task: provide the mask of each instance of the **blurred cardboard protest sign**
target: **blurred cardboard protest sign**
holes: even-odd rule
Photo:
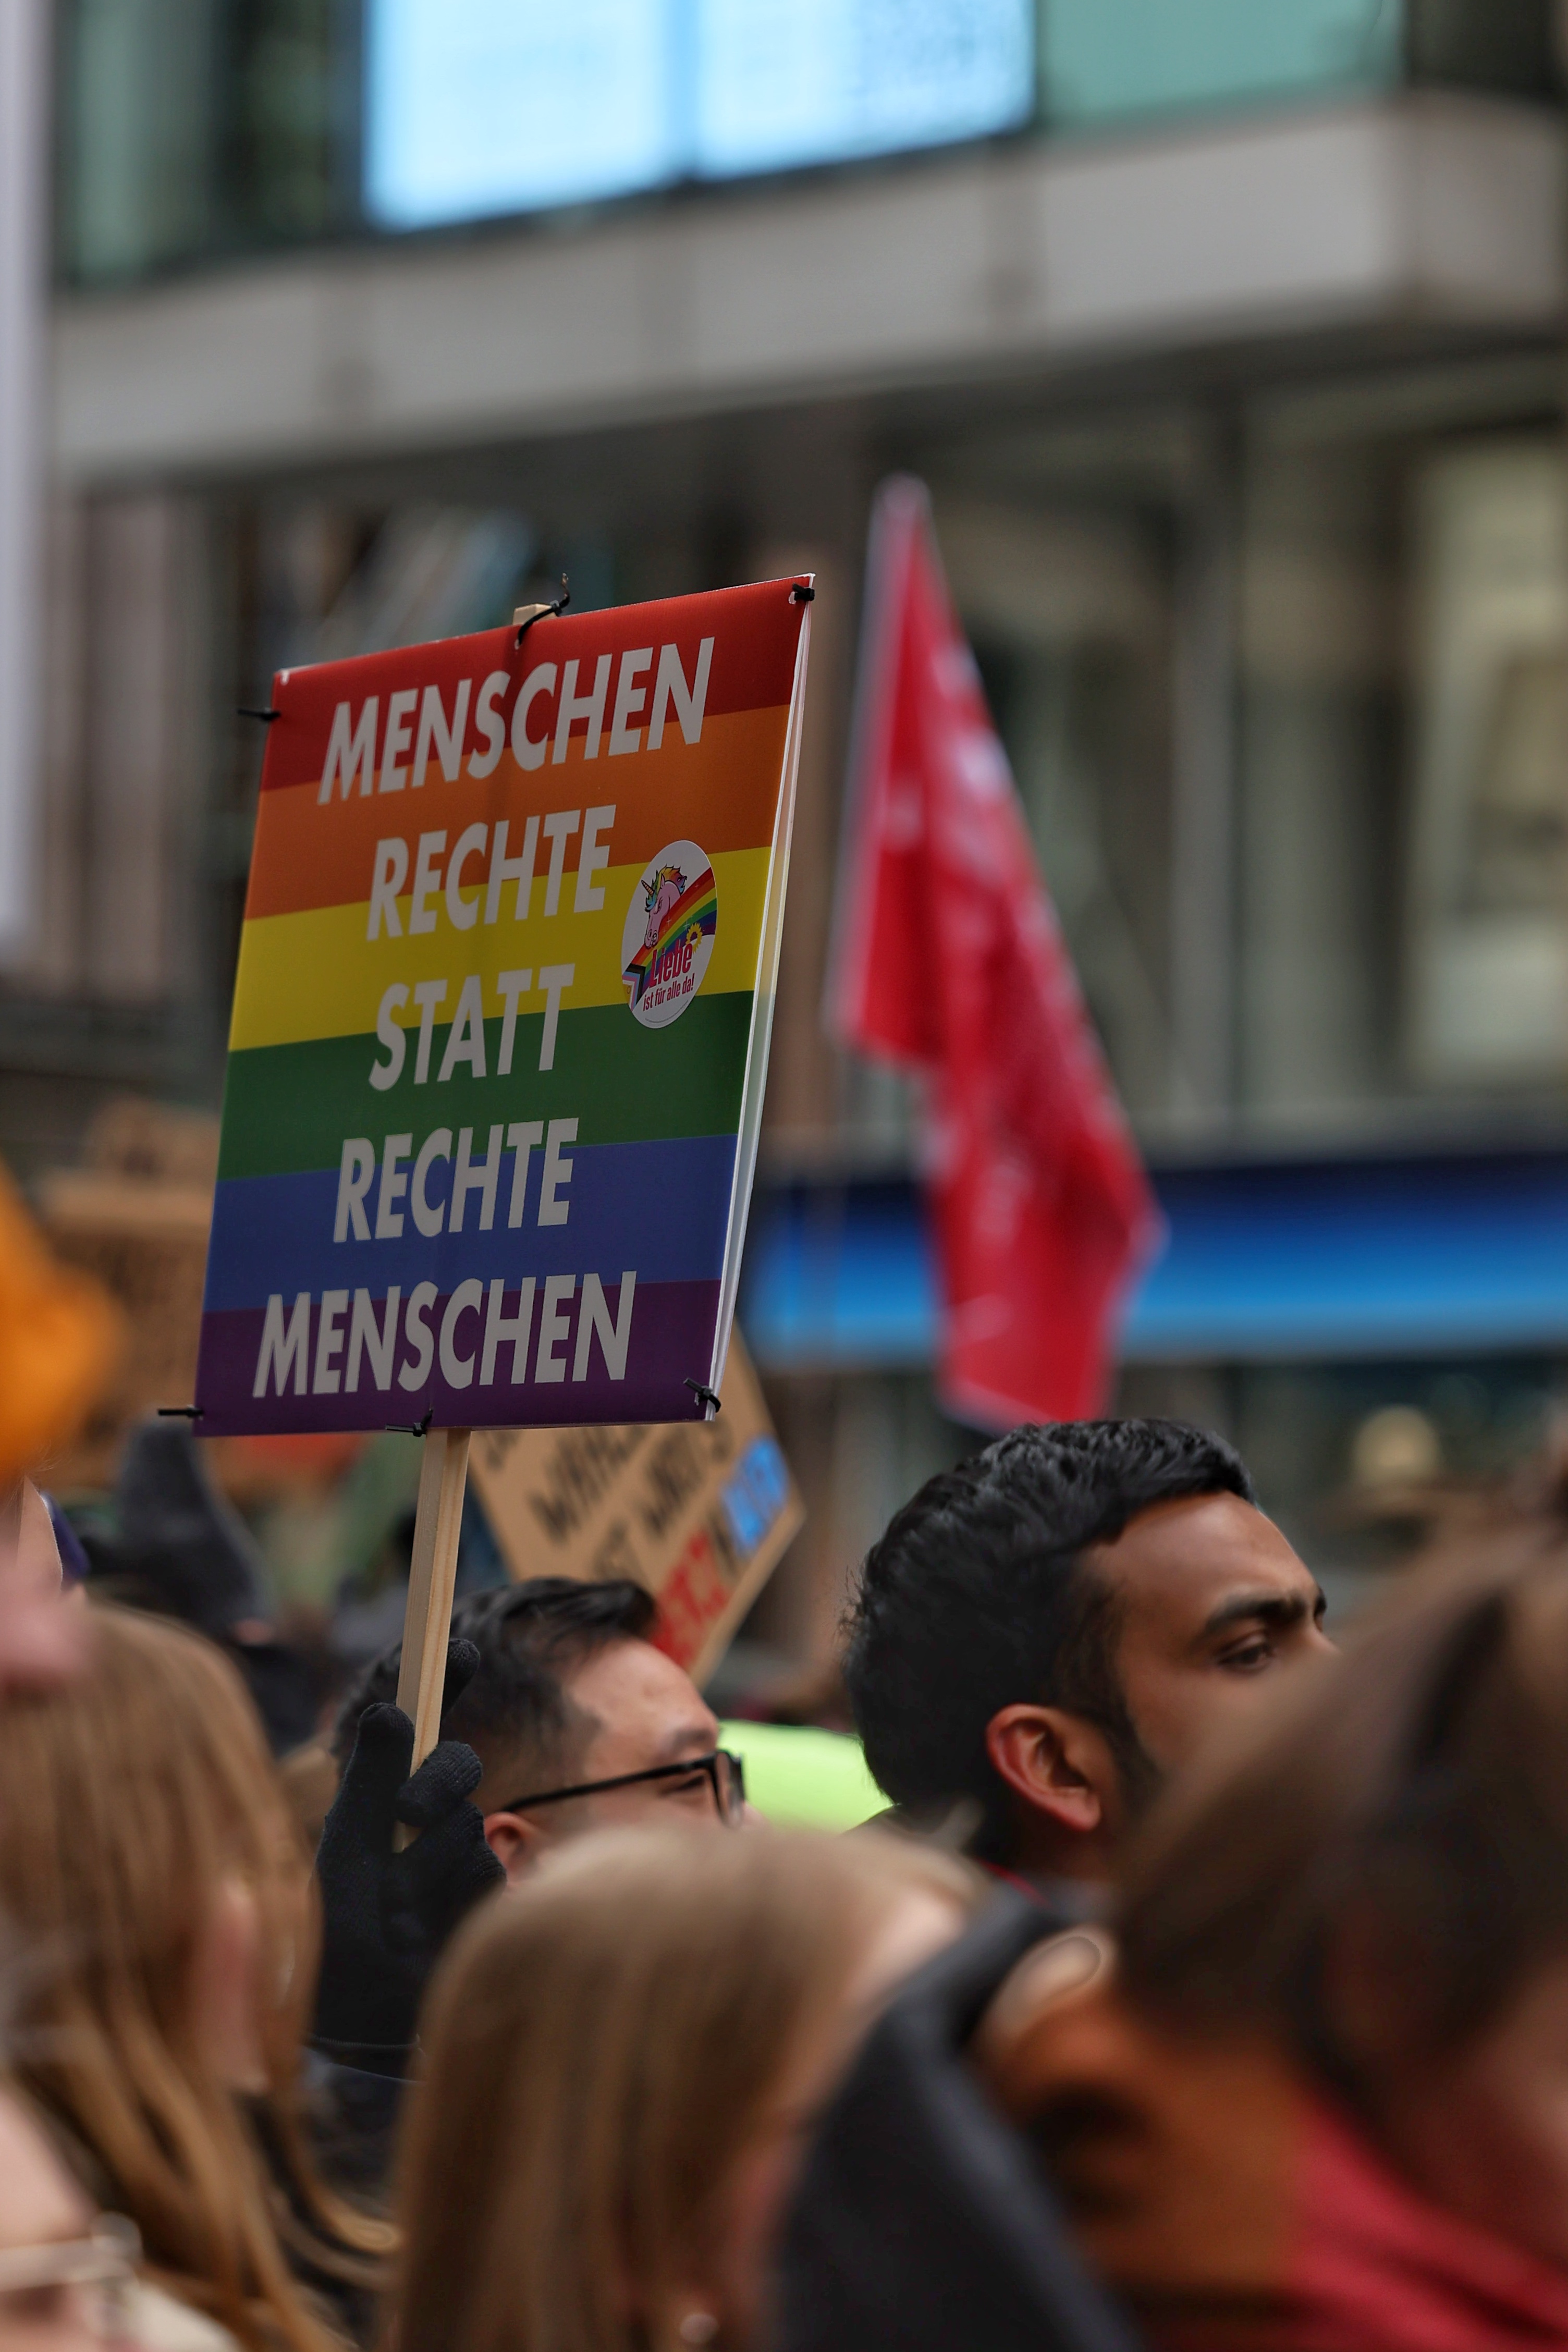
[[[74,1449],[51,1473],[60,1484],[93,1484],[108,1477],[125,1427],[158,1404],[189,1397],[195,1376],[201,1318],[204,1276],[217,1160],[217,1121],[200,1114],[166,1109],[132,1096],[109,1103],[87,1132],[83,1166],[49,1173],[38,1187],[45,1226],[60,1258],[94,1275],[124,1310],[129,1338],[116,1378]]]
[[[630,1577],[645,1584],[659,1601],[658,1643],[699,1681],[716,1664],[739,1622],[804,1520],[804,1508],[773,1433],[753,1370],[736,1329],[722,1384],[722,1412],[709,1423],[475,1432],[469,1465],[487,1517],[513,1578],[554,1574],[587,1580]]]

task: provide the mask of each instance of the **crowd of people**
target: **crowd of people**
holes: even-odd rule
[[[62,1572],[60,1528],[31,1476],[86,1404],[110,1333],[100,1302],[49,1262],[13,1201],[0,1204],[0,2352],[76,2352],[103,2343],[186,2352],[1465,2352],[1568,2345],[1568,1528],[1475,1535],[1441,1568],[1408,1577],[1335,1647],[1314,1577],[1258,1506],[1245,1466],[1222,1438],[1162,1421],[1020,1428],[921,1488],[869,1550],[846,1629],[845,1683],[886,1816],[838,1839],[761,1823],[703,1695],[658,1645],[655,1605],[638,1585],[541,1578],[464,1599],[454,1616],[440,1742],[416,1770],[395,1650],[374,1663],[338,1708],[323,1823],[313,1821],[264,1732],[254,1671],[210,1630],[90,1594]]]

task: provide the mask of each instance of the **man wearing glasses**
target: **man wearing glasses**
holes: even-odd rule
[[[718,1747],[719,1724],[689,1676],[652,1643],[657,1604],[639,1584],[543,1578],[469,1597],[454,1611],[440,1742],[414,1776],[407,1777],[414,1727],[395,1704],[401,1651],[393,1648],[374,1664],[342,1706],[333,1746],[342,1778],[317,1853],[323,1934],[313,2037],[325,2137],[320,2153],[339,2179],[361,2189],[375,2187],[388,2155],[402,2080],[412,2059],[423,1988],[445,1944],[470,1906],[504,1881],[523,1879],[547,1847],[609,1824],[680,1822],[703,1833],[737,1827],[747,1817],[741,1761]],[[420,1832],[405,1851],[393,1834],[400,1822]]]
[[[736,1826],[746,1817],[741,1761],[718,1747],[719,1723],[687,1674],[652,1643],[657,1606],[646,1589],[627,1580],[593,1583],[542,1577],[468,1598],[453,1612],[452,1640],[470,1644],[478,1661],[459,1695],[450,1696],[442,1726],[443,1742],[464,1742],[478,1757],[481,1777],[468,1793],[483,1820],[485,1839],[510,1881],[524,1875],[547,1846],[609,1824],[678,1821],[703,1829]],[[335,1745],[345,1762],[365,1708],[395,1698],[400,1652],[394,1648],[376,1662],[343,1704]]]
[[[656,1605],[644,1588],[628,1580],[593,1585],[543,1578],[506,1591],[480,1596],[458,1611],[453,1633],[475,1643],[480,1655],[478,1672],[443,1726],[446,1735],[473,1746],[484,1770],[473,1800],[483,1816],[486,1840],[512,1882],[527,1873],[544,1847],[605,1825],[676,1821],[700,1829],[738,1826],[746,1813],[742,1762],[718,1745],[719,1723],[685,1672],[651,1642]]]

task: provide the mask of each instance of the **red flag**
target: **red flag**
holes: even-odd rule
[[[846,1043],[921,1071],[929,1078],[929,1181],[945,1307],[939,1382],[958,1416],[988,1426],[1093,1415],[1107,1401],[1116,1325],[1130,1280],[1161,1239],[1160,1214],[1108,1075],[1034,855],[1016,787],[941,568],[922,485],[898,478],[882,487],[874,518],[855,765],[854,820],[839,908],[830,1014]]]

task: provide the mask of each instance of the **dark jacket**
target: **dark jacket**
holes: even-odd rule
[[[1021,1895],[1004,1895],[959,1944],[937,1958],[900,1993],[867,2041],[826,2116],[802,2177],[786,2228],[781,2286],[780,2352],[1138,2352],[1135,2333],[1081,2264],[1068,2242],[1052,2195],[1026,2143],[992,2104],[964,2056],[964,2045],[992,1996],[1020,1957],[1036,1943],[1072,1923]]]

